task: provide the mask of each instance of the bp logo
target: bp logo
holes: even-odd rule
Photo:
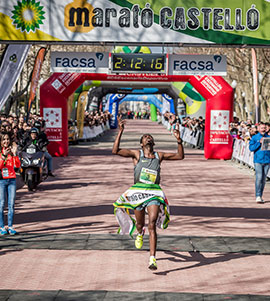
[[[31,30],[34,32],[38,29],[40,24],[43,24],[43,20],[45,19],[44,15],[45,13],[43,10],[43,6],[40,6],[40,2],[36,2],[36,0],[24,0],[20,1],[17,1],[17,5],[14,6],[14,10],[12,12],[13,14],[11,18],[13,19],[13,24],[15,24],[17,29],[21,29],[22,32],[27,31],[28,34]]]

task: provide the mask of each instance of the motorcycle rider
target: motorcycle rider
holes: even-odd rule
[[[49,145],[49,141],[47,138],[45,131],[45,120],[43,124],[43,122],[36,121],[34,124],[35,128],[34,126],[30,131],[30,136],[25,140],[23,150],[24,150],[31,144],[33,144],[37,146],[38,150],[44,152],[45,157],[48,163],[48,175],[52,177],[56,177],[55,176],[52,172],[53,167],[52,156],[48,153],[47,148],[48,143]]]
[[[35,145],[36,149],[36,151],[40,151],[44,152],[45,157],[48,163],[48,175],[54,177],[54,176],[52,173],[52,157],[48,154],[46,157],[46,151],[47,153],[46,146],[47,146],[49,142],[47,138],[46,140],[41,137],[39,137],[39,131],[37,128],[33,127],[30,131],[29,135],[23,142],[20,148],[21,151],[26,151],[27,148],[31,145]]]
[[[36,149],[36,151],[42,151],[43,143],[42,145],[42,140],[38,139],[38,129],[36,128],[31,128],[31,129],[28,136],[26,137],[20,146],[20,150],[22,151],[26,151],[26,150],[31,144],[35,145]]]

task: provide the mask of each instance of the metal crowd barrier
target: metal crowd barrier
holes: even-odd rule
[[[180,125],[179,129],[181,137],[182,140],[186,143],[194,147],[202,149],[204,148],[204,132],[200,130],[193,131],[190,129],[181,125]],[[169,122],[164,119],[164,116],[162,119],[162,123],[171,133],[176,125],[171,126]]]
[[[83,137],[80,139],[85,140],[93,139],[101,135],[110,128],[109,123],[109,121],[107,121],[105,125],[100,125],[91,127],[89,126],[84,126],[83,131]]]
[[[232,160],[233,159],[239,161],[239,163],[245,164],[246,165],[254,169],[254,161],[253,163],[254,152],[251,152],[249,149],[249,142],[245,142],[244,140],[238,139],[234,139],[233,146]],[[266,177],[270,177],[270,169],[269,171]]]

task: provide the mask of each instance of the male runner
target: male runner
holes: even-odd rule
[[[157,240],[156,225],[163,229],[167,228],[169,220],[169,208],[167,200],[159,185],[160,181],[160,163],[164,160],[180,160],[184,159],[184,151],[178,125],[173,132],[178,144],[177,153],[154,152],[154,147],[155,143],[153,137],[149,134],[145,134],[140,138],[141,150],[122,149],[119,147],[122,134],[123,134],[125,121],[118,117],[119,131],[114,143],[112,153],[118,155],[125,157],[129,157],[133,159],[134,167],[134,185],[123,194],[114,204],[116,217],[120,225],[120,234],[132,234],[135,229],[135,221],[130,217],[128,209],[133,209],[135,214],[136,222],[136,226],[138,233],[135,242],[136,248],[140,249],[143,245],[143,240],[145,220],[145,213],[146,207],[149,218],[148,224],[150,251],[149,269],[157,270],[156,257],[156,250]]]

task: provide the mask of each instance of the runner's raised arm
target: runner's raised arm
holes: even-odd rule
[[[176,127],[173,132],[174,135],[176,139],[178,144],[177,153],[168,153],[158,152],[158,153],[160,160],[160,161],[165,160],[183,160],[184,158],[184,151],[182,143],[182,139],[180,137],[179,125],[177,122]]]
[[[137,159],[138,159],[139,155],[139,153],[137,150],[123,149],[119,148],[121,139],[124,129],[125,121],[121,119],[121,115],[120,117],[117,117],[119,127],[119,131],[117,135],[113,146],[112,153],[116,155],[119,155],[125,157],[131,157]]]

